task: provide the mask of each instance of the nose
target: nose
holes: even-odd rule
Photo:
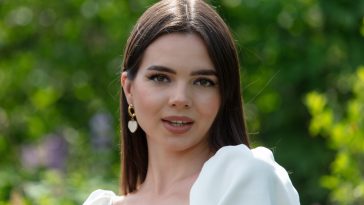
[[[179,84],[178,83],[172,91],[171,89],[171,93],[169,101],[169,105],[174,108],[181,109],[185,109],[190,108],[192,103],[191,100],[189,92],[189,89],[187,85],[180,83]]]

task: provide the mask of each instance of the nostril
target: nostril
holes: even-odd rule
[[[182,109],[182,107],[186,108],[190,108],[190,105],[188,104],[184,104],[184,105],[176,103],[172,103],[171,106],[174,107],[181,107]]]

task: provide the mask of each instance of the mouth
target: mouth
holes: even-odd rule
[[[172,133],[177,134],[182,134],[190,130],[194,122],[191,118],[182,116],[170,116],[162,119],[162,121],[164,125],[165,128]]]
[[[162,118],[162,121],[168,123],[173,126],[180,127],[187,125],[190,125],[194,122],[180,121],[175,121],[163,120]]]
[[[170,116],[162,118],[162,121],[166,122],[172,125],[178,126],[189,125],[193,123],[194,122],[193,119],[190,118],[185,116]]]

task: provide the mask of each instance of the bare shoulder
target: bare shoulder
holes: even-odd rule
[[[118,196],[114,198],[112,202],[112,205],[126,205],[125,200],[125,196]]]
[[[149,197],[144,193],[142,193],[137,191],[135,192],[129,193],[126,195],[122,196],[118,196],[113,199],[113,201],[112,205],[132,205],[149,204],[153,204],[151,198]]]

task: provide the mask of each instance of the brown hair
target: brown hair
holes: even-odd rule
[[[247,131],[243,113],[242,102],[242,96],[240,91],[239,62],[235,45],[229,29],[217,12],[209,5],[202,0],[162,0],[151,7],[141,16],[132,31],[127,43],[125,50],[123,64],[123,71],[127,71],[128,80],[133,80],[137,74],[142,57],[145,50],[154,40],[163,35],[175,32],[192,33],[199,35],[205,43],[210,57],[215,67],[219,83],[219,90],[221,98],[221,105],[217,115],[209,131],[209,145],[212,151],[216,152],[220,148],[227,145],[231,145],[244,144],[249,146]],[[132,134],[127,128],[127,123],[129,118],[127,110],[128,106],[124,92],[121,95],[121,116],[122,142],[121,149],[122,169],[121,188],[124,195],[137,190],[138,185],[144,182],[146,176],[148,163],[148,150],[145,133],[141,128]]]

